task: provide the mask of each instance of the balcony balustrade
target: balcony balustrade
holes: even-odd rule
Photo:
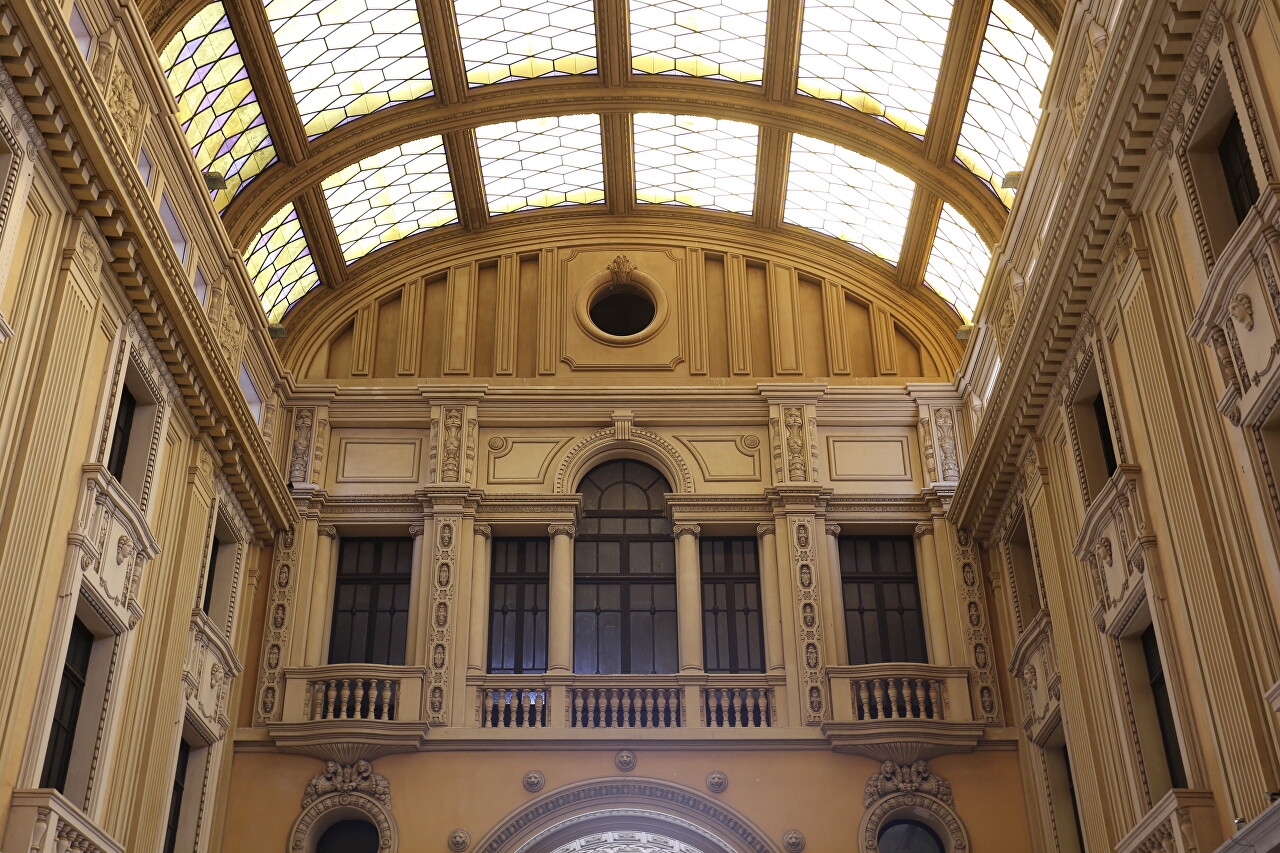
[[[768,729],[779,724],[774,685],[764,676],[619,676],[498,676],[486,676],[477,688],[476,726],[488,729],[520,729],[565,728],[584,730],[644,729],[649,730],[686,730],[702,728]]]
[[[286,669],[281,721],[271,727],[271,733],[280,749],[351,763],[362,758],[367,760],[393,752],[416,750],[424,742],[427,730],[423,706],[425,672],[424,668],[365,664],[339,664],[325,666]]]
[[[1172,789],[1143,817],[1129,834],[1116,845],[1116,853],[1200,853],[1217,849],[1222,839],[1212,793],[1204,790]]]
[[[10,811],[2,849],[27,853],[122,853],[123,847],[105,832],[97,827],[58,791],[49,789],[16,790],[12,796]]]
[[[822,728],[834,750],[905,763],[945,753],[971,750],[981,735],[983,723],[975,719],[968,669],[915,663],[883,663],[828,668],[832,718]]]

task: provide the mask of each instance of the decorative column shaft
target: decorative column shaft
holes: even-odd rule
[[[408,647],[405,661],[412,666],[420,666],[424,663],[426,642],[423,630],[424,622],[421,615],[428,609],[425,600],[420,600],[427,586],[424,582],[425,567],[423,561],[423,541],[425,524],[413,524],[409,529],[413,540],[410,589],[410,600],[411,604],[408,615],[407,636]]]
[[[317,529],[317,537],[312,576],[311,598],[307,622],[307,632],[304,659],[308,666],[319,666],[327,662],[327,639],[329,631],[329,613],[332,608],[334,575],[336,529],[331,525],[320,524]]]
[[[830,523],[825,525],[827,543],[828,603],[828,610],[830,614],[831,640],[829,648],[836,665],[848,665],[848,642],[843,600],[843,589],[839,547],[839,537],[841,529],[838,524]]]
[[[485,641],[487,634],[488,613],[490,589],[491,530],[488,525],[474,524],[473,532],[472,574],[467,668],[470,673],[483,673],[486,668],[486,656]]]
[[[548,615],[549,630],[548,643],[548,672],[569,673],[573,672],[573,593],[574,589],[573,566],[573,540],[576,530],[573,524],[553,524],[548,527],[548,532],[551,537]]]
[[[929,662],[936,665],[950,665],[951,658],[947,636],[938,559],[934,538],[934,523],[925,522],[916,525],[914,535],[916,540],[919,568],[918,574],[924,601],[924,624]]]
[[[775,531],[775,524],[760,524],[756,529],[759,543],[761,593],[761,609],[765,650],[766,672],[785,672],[782,618]]]
[[[703,654],[701,586],[698,538],[700,526],[696,524],[683,523],[674,525],[673,532],[676,539],[676,569],[678,644],[680,672],[702,672],[704,663]]]

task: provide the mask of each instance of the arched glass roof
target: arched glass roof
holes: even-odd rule
[[[884,264],[910,270],[968,320],[990,261],[989,241],[998,235],[1034,135],[1051,52],[1047,42],[1008,0],[992,0],[984,26],[966,25],[980,46],[947,37],[975,7],[941,0],[740,0],[732,4],[691,0],[627,0],[626,7],[583,0],[222,0],[202,8],[163,48],[161,59],[198,167],[228,179],[212,200],[238,239],[265,311],[275,321],[321,280],[339,287],[346,271],[316,258],[341,258],[349,265],[405,237],[443,227],[469,229],[516,212],[568,207],[614,213],[678,206],[735,214],[763,230],[798,228],[839,240]],[[939,103],[936,92],[968,80],[968,103]],[[279,56],[242,57],[239,44],[274,42]],[[560,106],[570,92],[580,108]]]

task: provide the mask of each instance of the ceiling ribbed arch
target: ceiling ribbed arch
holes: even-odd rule
[[[745,4],[661,0],[436,0],[369,4],[361,0],[222,0],[197,12],[165,46],[161,58],[198,166],[227,180],[214,199],[233,242],[240,247],[270,319],[277,319],[318,282],[341,289],[356,277],[349,265],[423,230],[484,231],[516,209],[547,207],[522,218],[567,216],[566,203],[588,204],[605,216],[632,215],[724,198],[759,231],[777,235],[798,224],[837,237],[890,262],[901,288],[931,287],[967,318],[973,306],[1034,133],[1050,50],[1028,19],[1006,0],[888,0],[876,8],[840,0],[754,0]],[[745,188],[746,174],[724,174],[737,190],[685,186],[714,141],[743,148],[745,121],[757,130],[735,165],[755,164],[755,186]],[[655,149],[652,115],[670,115],[667,150]],[[500,182],[514,195],[494,196]],[[156,28],[175,29],[162,14]]]

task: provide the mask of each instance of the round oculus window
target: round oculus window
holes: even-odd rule
[[[644,288],[632,284],[614,283],[601,289],[593,298],[588,310],[588,314],[593,324],[602,332],[617,337],[627,337],[642,332],[652,324],[657,310],[652,298]]]

